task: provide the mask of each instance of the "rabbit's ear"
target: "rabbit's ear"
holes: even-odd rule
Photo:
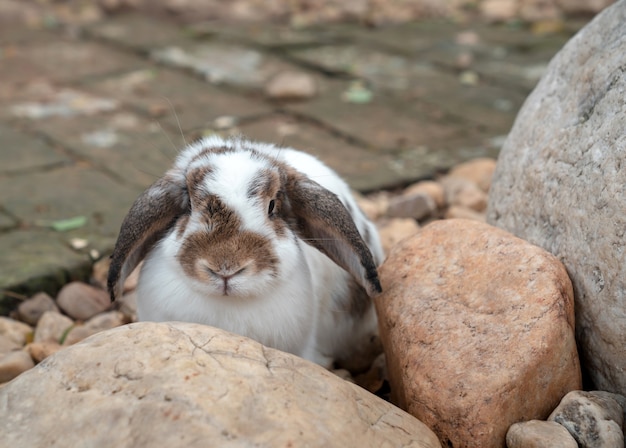
[[[294,170],[289,170],[286,176],[285,191],[294,220],[292,224],[294,230],[303,241],[315,247],[352,275],[371,297],[382,291],[372,254],[361,236],[349,212],[336,195],[319,184]]]
[[[136,199],[122,223],[120,231],[111,259],[107,282],[108,288],[112,301],[121,296],[122,290],[125,280],[152,248],[176,222],[177,218],[189,210],[189,197],[185,186],[174,182],[166,176],[156,181]]]

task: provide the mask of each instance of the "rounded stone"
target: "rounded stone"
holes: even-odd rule
[[[383,293],[374,299],[379,319],[380,335],[386,355],[393,401],[433,429],[443,445],[473,448],[504,445],[506,432],[511,424],[526,419],[545,419],[567,392],[581,387],[581,375],[574,335],[574,309],[572,285],[563,266],[553,255],[502,230],[478,221],[455,219],[436,221],[423,227],[417,234],[397,244],[379,270]]]
[[[421,422],[398,408],[320,367],[295,356],[265,347],[255,341],[211,327],[188,323],[161,323],[141,322],[120,327],[97,334],[80,343],[64,349],[47,358],[36,367],[0,389],[0,418],[3,423],[3,443],[8,446],[81,445],[87,440],[94,446],[134,447],[139,446],[231,447],[252,446],[346,446],[373,447],[390,446],[441,447],[436,436]]]

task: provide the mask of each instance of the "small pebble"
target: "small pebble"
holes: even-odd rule
[[[54,300],[46,292],[41,292],[34,295],[30,298],[19,304],[17,311],[18,313],[18,318],[22,321],[30,325],[36,326],[39,319],[46,311],[53,311],[60,312]]]
[[[84,321],[108,309],[111,305],[109,296],[106,291],[101,290],[82,282],[71,282],[62,288],[57,297],[57,304],[66,314],[75,319]]]
[[[41,317],[35,330],[34,338],[34,342],[53,342],[60,343],[63,338],[74,324],[74,322],[68,317],[53,311],[47,311]]]
[[[391,218],[411,218],[419,220],[429,216],[437,210],[437,204],[430,196],[419,192],[416,193],[404,194],[393,198],[389,201],[389,205],[387,211],[387,216]]]
[[[99,330],[94,329],[88,327],[84,325],[76,325],[71,327],[63,341],[63,346],[69,346],[79,342],[97,333]]]
[[[577,442],[564,427],[554,422],[532,420],[513,424],[506,433],[506,442],[507,448],[551,448],[555,447],[564,448],[578,448]]]
[[[43,342],[34,342],[27,345],[28,352],[33,360],[38,363],[44,360],[44,359],[60,350],[62,346],[56,342],[48,341]]]
[[[278,74],[271,79],[265,87],[265,92],[268,98],[282,100],[299,100],[308,99],[314,97],[317,90],[314,78],[310,75],[303,72],[285,71]]]
[[[475,183],[459,177],[446,176],[442,180],[442,184],[446,193],[446,197],[447,201],[450,205],[454,205],[473,210],[477,212],[481,212],[485,210],[488,202],[488,195],[478,187]]]
[[[486,193],[488,192],[491,185],[492,178],[496,167],[496,160],[489,158],[478,158],[460,164],[451,169],[447,176],[448,177],[461,178],[475,183],[480,189]]]
[[[126,321],[124,314],[119,311],[109,311],[111,312],[102,313],[95,316],[88,321],[83,325],[77,325],[71,328],[66,337],[62,345],[72,345],[96,333],[123,325]]]
[[[409,194],[420,193],[425,194],[431,197],[435,202],[438,208],[444,208],[446,205],[446,200],[445,191],[441,183],[433,181],[421,181],[411,185],[404,190],[403,194]]]
[[[69,242],[70,246],[75,250],[80,250],[85,248],[89,245],[88,240],[80,238],[72,238]]]
[[[132,291],[124,294],[121,298],[116,300],[118,309],[124,316],[125,321],[132,322],[137,320],[137,308],[136,299],[137,295],[136,291]]]
[[[3,383],[12,380],[20,374],[34,367],[35,365],[30,355],[24,351],[20,350],[18,351],[14,351],[4,355],[0,359],[0,383]]]
[[[29,338],[32,337],[33,329],[31,326],[4,316],[0,316],[0,334],[17,344],[24,346]]]
[[[486,219],[485,214],[477,212],[474,210],[460,206],[453,205],[449,207],[445,214],[445,219],[467,219],[480,221],[485,223]]]
[[[419,225],[414,219],[408,218],[395,218],[397,219],[392,219],[380,224],[379,231],[380,237],[384,252],[388,254],[392,247],[405,238],[415,234],[419,231]]]
[[[22,348],[22,346],[6,336],[2,335],[0,335],[0,356],[1,356],[15,350],[18,350]]]
[[[360,208],[368,218],[374,221],[386,215],[389,204],[389,197],[385,192],[381,192],[366,197],[356,194],[355,198]]]
[[[213,122],[213,127],[218,130],[224,130],[235,127],[237,124],[237,118],[232,116],[221,116],[216,118]]]

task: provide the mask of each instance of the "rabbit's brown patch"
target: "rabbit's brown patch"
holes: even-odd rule
[[[245,231],[239,231],[233,226],[228,225],[213,232],[195,232],[187,237],[178,255],[178,259],[187,275],[202,281],[211,281],[212,277],[210,273],[199,268],[198,260],[202,260],[215,271],[229,271],[236,272],[243,268],[248,269],[254,274],[268,272],[274,276],[278,276],[278,259],[270,242],[262,236],[253,232]]]

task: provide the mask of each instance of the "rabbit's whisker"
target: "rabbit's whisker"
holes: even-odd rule
[[[177,123],[181,136],[182,139],[185,147],[187,146],[186,138],[185,138],[179,118],[177,113],[173,104],[168,97],[164,96],[161,97],[168,103]]]

